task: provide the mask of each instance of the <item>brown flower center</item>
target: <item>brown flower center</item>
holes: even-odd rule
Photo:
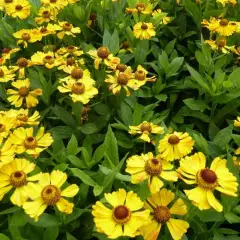
[[[24,8],[20,5],[16,5],[15,10],[20,11]]]
[[[227,26],[229,22],[227,19],[221,19],[220,21],[220,25],[223,26]]]
[[[24,146],[28,149],[32,149],[36,148],[38,144],[36,139],[34,138],[36,137],[31,136],[29,137],[27,137],[24,142]]]
[[[140,11],[141,11],[145,9],[145,4],[143,3],[137,3],[135,6],[135,8],[139,10]]]
[[[25,87],[21,87],[18,91],[18,94],[22,97],[24,97],[28,96],[29,92],[29,88]]]
[[[27,122],[28,120],[28,116],[25,114],[20,114],[17,116],[17,120],[24,122]]]
[[[50,3],[56,3],[58,1],[56,0],[50,0]]]
[[[43,11],[42,13],[42,17],[45,18],[49,18],[50,16],[50,12],[46,10],[47,11]]]
[[[117,78],[117,82],[119,85],[123,85],[122,86],[127,84],[129,79],[129,77],[127,76],[128,75],[124,73],[120,73]]]
[[[75,79],[81,79],[83,76],[83,70],[80,68],[74,68],[71,73],[71,77]]]
[[[1,124],[0,125],[0,132],[4,132],[6,128],[5,129],[5,125]]]
[[[4,77],[4,72],[0,67],[0,78]]]
[[[106,47],[100,47],[97,51],[98,58],[99,57],[103,59],[106,59],[109,55],[110,53],[108,48]]]
[[[43,58],[43,61],[46,65],[46,63],[51,64],[55,63],[54,62],[54,58],[52,56],[48,55]]]
[[[113,213],[112,216],[114,221],[119,224],[123,224],[127,223],[130,219],[131,217],[131,213],[127,207],[123,205],[119,205],[121,206],[118,206],[113,209]]]
[[[31,38],[29,34],[27,33],[23,33],[22,35],[22,39],[25,41],[29,41]]]
[[[219,38],[216,42],[217,46],[221,48],[226,46],[226,39],[224,38]]]
[[[179,143],[180,141],[179,137],[173,134],[168,138],[168,143],[174,145]]]
[[[71,66],[75,64],[75,59],[73,58],[67,58],[66,64]]]
[[[26,185],[27,181],[27,177],[25,173],[22,171],[17,171],[13,173],[12,173],[10,177],[10,184],[13,186],[19,188],[17,187],[21,187],[25,185]]]
[[[135,72],[135,79],[140,80],[138,81],[145,80],[146,76],[145,72],[141,70],[139,70]]]
[[[85,91],[85,85],[84,84],[80,82],[77,82],[73,84],[72,89],[72,93],[77,94],[79,95],[84,93]]]
[[[162,170],[162,164],[161,160],[159,160],[155,158],[148,160],[145,165],[145,169],[146,173],[147,173],[151,176],[157,176],[161,174]]]
[[[97,17],[97,14],[93,12],[93,13],[90,14],[90,20],[95,21],[96,21]]]
[[[63,26],[63,30],[66,31],[71,31],[72,27],[72,24],[68,23],[65,23]]]
[[[4,0],[5,3],[12,3],[14,1],[12,0]]]
[[[140,128],[141,132],[146,132],[144,131],[151,132],[152,130],[152,128],[150,123],[146,122],[145,122],[143,123],[142,123]]]
[[[124,64],[118,64],[116,67],[116,69],[120,71],[120,72],[124,72],[127,68],[128,67]]]
[[[158,222],[162,224],[166,223],[171,217],[171,214],[168,208],[164,206],[157,206],[154,210],[154,219]]]
[[[28,66],[28,60],[25,58],[19,58],[17,62],[17,64],[20,68],[24,68]]]
[[[218,184],[217,180],[217,176],[215,172],[211,170],[206,168],[201,170],[197,173],[197,182],[199,186],[205,189],[209,189],[211,190],[215,188]]]
[[[129,48],[129,44],[128,41],[126,41],[122,43],[122,48],[125,49]]]
[[[7,48],[3,48],[2,51],[3,54],[9,53],[11,50],[12,49]]]
[[[67,50],[69,53],[73,53],[75,51],[75,47],[73,46],[69,46],[68,45]]]
[[[148,28],[147,24],[142,24],[141,27],[142,31],[143,30],[149,29]]]
[[[40,30],[41,33],[43,34],[47,32],[48,32],[47,28],[42,27]]]
[[[47,204],[51,206],[54,205],[60,200],[61,196],[61,190],[57,187],[53,185],[49,185],[47,186],[42,190],[41,195],[42,200]]]

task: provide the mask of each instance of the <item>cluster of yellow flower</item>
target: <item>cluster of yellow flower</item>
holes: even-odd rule
[[[240,55],[240,46],[237,47],[233,45],[234,46],[228,46],[227,43],[227,37],[232,35],[235,33],[240,33],[240,22],[234,21],[229,21],[228,19],[224,18],[218,19],[214,17],[211,17],[209,22],[205,18],[202,22],[202,25],[207,28],[209,29],[212,34],[216,34],[216,36],[214,36],[215,40],[209,39],[211,40],[205,40],[205,44],[206,42],[213,50],[220,51],[223,53],[229,53],[231,52]]]
[[[128,236],[133,237],[140,234],[147,240],[156,240],[162,227],[166,224],[173,239],[181,239],[183,235],[187,231],[189,224],[184,219],[173,219],[174,215],[184,216],[187,212],[187,206],[181,198],[177,199],[171,207],[167,206],[175,199],[175,194],[169,190],[162,188],[166,183],[164,181],[176,182],[179,178],[187,184],[196,186],[191,190],[183,190],[190,201],[201,210],[206,210],[212,208],[219,212],[223,211],[223,207],[215,197],[213,193],[216,190],[228,196],[237,197],[237,192],[238,184],[237,179],[229,170],[226,165],[227,161],[218,157],[213,160],[209,169],[206,163],[206,158],[204,154],[199,152],[189,156],[193,148],[194,142],[188,133],[174,132],[164,136],[159,142],[157,147],[159,152],[157,156],[150,152],[144,154],[131,156],[127,161],[126,171],[131,175],[131,183],[138,184],[147,179],[149,188],[152,195],[143,203],[137,195],[131,191],[127,193],[122,189],[111,194],[105,194],[105,199],[113,207],[110,209],[98,201],[93,207],[94,220],[98,231],[106,234],[110,238],[116,238],[120,236]],[[161,127],[145,121],[138,126],[130,126],[129,134],[141,134],[140,139],[149,142],[151,134],[161,134],[165,131]],[[178,169],[174,170],[174,165],[170,163],[175,160],[180,160]],[[235,121],[235,124],[240,126],[239,121]]]

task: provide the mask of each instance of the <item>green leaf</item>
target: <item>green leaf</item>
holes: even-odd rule
[[[192,98],[188,98],[190,99],[186,99],[182,101],[191,109],[197,111],[202,111],[206,109],[210,109],[206,102],[202,100],[196,100]]]
[[[108,47],[109,47],[110,43],[111,35],[108,30],[109,29],[105,28],[103,36],[103,46]]]
[[[77,139],[76,139],[75,135],[72,135],[72,136],[69,142],[68,141],[67,150],[67,154],[70,155],[75,155],[79,152],[78,143]]]
[[[80,130],[81,130],[81,132],[87,135],[89,134],[93,134],[97,132],[98,130],[98,129],[95,123],[87,123],[83,125]]]
[[[133,125],[137,125],[141,123],[142,116],[143,112],[143,107],[141,106],[142,105],[136,104],[134,108],[133,117]]]
[[[16,206],[15,206],[13,207],[12,207],[3,211],[0,212],[0,215],[4,215],[16,212],[17,211],[21,210],[21,208]]]
[[[174,58],[170,64],[169,67],[169,71],[168,71],[166,76],[167,78],[175,75],[179,73],[177,71],[179,70],[183,63],[184,59],[183,57],[176,57],[178,58]]]
[[[231,212],[224,214],[225,219],[231,224],[234,223],[240,223],[240,217],[235,214]]]
[[[202,211],[198,210],[198,215],[201,220],[205,222],[219,222],[224,221],[224,216],[223,212],[215,212],[217,211],[210,209],[212,210],[206,210]]]
[[[1,233],[0,234],[0,240],[10,240],[7,236]]]
[[[219,228],[217,231],[222,233],[225,234],[229,235],[234,234],[239,234],[239,232],[231,229],[225,228]]]
[[[217,134],[213,140],[213,142],[217,145],[223,150],[227,147],[226,146],[232,138],[232,133],[233,127],[232,125],[228,127],[223,129],[217,133]]]
[[[47,227],[45,231],[43,236],[43,240],[56,240],[59,234],[59,227]]]
[[[88,212],[90,211],[88,209],[84,209],[74,208],[74,210],[71,214],[66,216],[66,220],[65,223],[67,224],[72,222],[80,217],[83,213]]]
[[[75,168],[70,168],[68,169],[72,172],[73,176],[77,177],[84,183],[88,185],[93,187],[97,185],[97,183],[88,175],[83,171],[79,169]]]
[[[67,231],[66,236],[66,240],[78,240],[76,238],[69,233]]]
[[[67,155],[68,160],[75,166],[79,168],[86,168],[85,164],[83,164],[83,160],[82,162],[78,157],[73,155],[69,155],[68,157]]]
[[[27,222],[25,218],[25,214],[23,210],[15,212],[11,219],[10,226],[16,226],[20,227],[24,226]]]
[[[109,45],[109,49],[111,53],[115,55],[119,50],[119,36],[118,31],[119,30],[115,29],[110,39]]]
[[[162,54],[159,54],[158,61],[158,67],[163,69],[165,73],[168,73],[169,69],[169,62],[168,57],[165,51],[163,51]]]
[[[198,151],[202,152],[207,155],[208,155],[208,144],[204,137],[203,138],[202,134],[193,133],[193,138],[195,142],[195,146]]]
[[[71,134],[74,134],[74,130],[72,128],[65,126],[56,126],[58,127],[54,127],[49,130],[49,132],[50,132],[54,135],[61,139],[69,138],[73,135]]]
[[[128,125],[132,125],[133,120],[132,117],[133,119],[132,114],[132,110],[131,108],[127,103],[123,102],[120,107],[120,111],[119,114],[121,118],[125,125],[130,126]]]
[[[111,111],[109,107],[108,106],[108,105],[101,103],[96,104],[94,107],[93,107],[96,112],[100,115],[104,116],[105,115],[110,114]]]
[[[177,39],[176,38],[174,39],[167,44],[164,50],[167,54],[168,55],[170,55],[173,50]]]
[[[107,135],[106,133],[106,136],[104,142],[104,152],[105,156],[107,156],[107,160],[109,160],[110,161],[109,166],[111,168],[115,167],[119,162],[118,147],[117,140],[109,124]],[[106,159],[106,157],[104,158]]]
[[[55,216],[49,214],[43,213],[39,218],[39,220],[37,222],[35,221],[27,215],[25,215],[25,217],[28,223],[30,223],[32,225],[39,227],[55,227],[60,225],[60,223],[59,219]]]

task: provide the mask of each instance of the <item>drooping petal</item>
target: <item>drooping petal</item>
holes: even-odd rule
[[[170,218],[168,222],[166,223],[168,228],[171,235],[174,240],[178,240],[182,238],[183,234],[187,232],[187,230],[189,227],[189,226],[188,222],[187,222],[183,220],[178,219],[174,219]]]

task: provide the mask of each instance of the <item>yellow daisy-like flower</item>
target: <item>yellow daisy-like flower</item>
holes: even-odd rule
[[[236,149],[235,153],[236,155],[240,155],[240,147],[237,149]]]
[[[238,157],[234,156],[233,155],[232,159],[235,167],[238,168],[240,167],[240,159]],[[240,149],[240,148],[239,147],[239,149]]]
[[[46,53],[38,51],[33,56],[32,54],[31,60],[34,64],[39,65],[44,65],[46,68],[51,69],[60,65],[62,61],[62,58],[57,57],[57,58],[55,57],[53,52],[48,52]]]
[[[235,47],[236,46],[227,46],[226,43],[227,45],[227,40],[224,38],[220,38],[214,41],[212,40],[205,40],[205,44],[206,42],[211,48],[212,49],[215,51],[220,51],[225,54],[229,53],[234,51]]]
[[[48,24],[47,26],[43,27],[44,26],[37,28],[39,29],[34,29],[39,32],[39,34],[43,37],[50,35],[52,35],[56,34],[56,31],[60,28],[56,27],[59,25]]]
[[[93,207],[92,213],[94,217],[94,221],[96,225],[97,231],[106,234],[108,238],[113,239],[123,236],[134,237],[139,234],[138,229],[149,221],[149,210],[141,210],[144,204],[137,195],[134,191],[127,192],[123,189],[119,189],[118,191],[110,193],[105,193],[105,198],[108,203],[113,207],[110,209],[98,200]]]
[[[150,122],[145,121],[143,122],[137,126],[129,126],[130,129],[129,132],[132,135],[141,134],[141,136],[139,138],[143,140],[143,141],[150,142],[151,140],[149,136],[151,134],[162,134],[164,131],[165,130],[161,127]]]
[[[71,46],[63,47],[61,48],[56,51],[56,54],[60,55],[64,57],[68,57],[69,55],[72,56],[78,57],[82,55],[83,54],[85,53],[78,47],[70,45]]]
[[[58,89],[61,93],[72,93],[68,95],[72,98],[73,103],[74,102],[80,102],[84,104],[87,104],[94,96],[98,94],[98,89],[94,87],[92,83],[91,82],[83,81],[85,82],[80,81],[76,81],[71,79],[64,82],[62,82],[62,86],[59,86]]]
[[[154,27],[152,23],[146,23],[140,22],[135,25],[134,24],[133,33],[136,38],[143,40],[141,39],[151,39],[154,35],[155,37],[156,33],[154,29]]]
[[[16,66],[12,66],[12,70],[16,72],[17,70],[18,72],[18,79],[22,79],[26,78],[26,69],[29,67],[33,66],[34,64],[29,60],[25,58],[21,57],[17,60]]]
[[[15,205],[20,206],[22,206],[28,198],[26,194],[25,187],[28,181],[35,181],[39,178],[38,177],[37,175],[30,177],[26,175],[31,172],[35,169],[35,164],[30,162],[25,159],[14,159],[14,160],[7,164],[3,165],[0,169],[0,199],[1,201],[4,196],[4,195],[14,188],[15,189],[13,193],[10,198],[11,202]]]
[[[5,112],[5,114],[11,117],[15,118],[15,127],[23,126],[27,125],[31,125],[34,126],[39,125],[39,121],[36,120],[39,120],[40,116],[38,111],[35,111],[30,117],[29,114],[29,110],[27,109],[23,109],[15,110],[11,109],[11,110]]]
[[[99,65],[102,63],[103,63],[107,66],[112,66],[113,64],[117,64],[116,65],[120,63],[120,59],[112,55],[107,47],[101,47],[96,50],[91,50],[87,53],[94,59],[94,65],[95,69],[99,69]]]
[[[162,158],[168,161],[171,161],[182,158],[191,152],[193,148],[194,142],[190,135],[187,133],[175,132],[171,134],[166,134],[162,140],[161,139],[158,146],[158,150],[160,153]]]
[[[126,91],[126,95],[128,96],[132,95],[131,94],[128,88],[132,88],[132,86],[130,80],[132,76],[132,74],[127,72],[121,72],[118,70],[117,70],[114,75],[115,76],[108,74],[104,82],[111,83],[109,90],[113,92],[113,94],[119,94],[122,88]]]
[[[217,2],[222,4],[224,6],[229,3],[230,4],[233,6],[236,5],[237,1],[235,0],[216,0]]]
[[[73,27],[73,25],[65,21],[63,22],[59,22],[59,26],[61,27],[60,32],[57,33],[57,37],[60,39],[64,39],[62,38],[66,35],[74,37],[76,37],[75,33],[76,34],[81,32],[81,31],[79,27]]]
[[[178,170],[182,180],[188,184],[195,184],[198,186],[191,190],[184,190],[187,196],[192,202],[196,206],[201,210],[213,208],[219,212],[223,211],[223,207],[215,197],[213,193],[215,189],[226,195],[237,197],[237,191],[238,187],[237,178],[230,172],[226,166],[227,161],[218,157],[213,160],[211,164],[210,169],[206,167],[206,159],[203,153],[199,152],[190,157],[186,157],[180,161],[180,166]]]
[[[208,28],[210,31],[218,33],[223,36],[229,36],[233,34],[233,33],[237,31],[237,26],[236,22],[227,20],[228,19],[217,19],[213,17],[212,17],[209,23],[205,18],[202,22],[203,26]]]
[[[35,22],[40,25],[46,22],[49,23],[51,21],[52,21],[56,20],[56,16],[57,12],[50,8],[42,7],[39,9],[38,16],[39,17],[35,17]]]
[[[146,179],[148,179],[148,184],[149,188],[152,193],[155,193],[160,190],[160,189],[164,184],[161,179],[163,179],[169,181],[176,181],[178,180],[178,176],[177,172],[173,171],[172,172],[173,167],[170,163],[164,160],[159,156],[155,156],[150,152],[146,154],[141,154],[141,156],[135,155],[131,157],[127,160],[127,167],[125,171],[131,174],[131,181],[133,184],[137,184],[142,182]]]
[[[0,82],[7,82],[13,80],[14,80],[15,76],[14,72],[13,70],[9,70],[6,66],[0,66]]]
[[[68,71],[69,67],[74,68],[78,68],[79,66],[83,66],[85,63],[86,62],[82,59],[77,59],[74,57],[68,56],[70,57],[64,58],[63,59],[61,62],[61,64],[58,68],[58,70],[64,70],[65,72]]]
[[[236,127],[240,127],[240,117],[237,117],[236,121],[235,119],[234,122],[234,126]]]
[[[7,138],[10,133],[10,131],[13,127],[14,129],[15,123],[15,118],[9,117],[9,116],[4,114],[0,114],[0,144],[3,140],[3,138]]]
[[[36,134],[33,133],[33,128],[25,128],[21,127],[16,129],[15,129],[13,133],[10,135],[10,139],[13,144],[16,145],[16,154],[20,154],[25,152],[35,157],[39,156],[40,152],[44,151],[46,149],[52,144],[53,140],[52,135],[51,137],[50,133],[45,133],[44,135],[44,127],[40,127],[40,128]]]
[[[15,152],[16,146],[12,144],[12,142],[8,138],[3,144],[2,140],[4,139],[1,139],[0,144],[0,168],[5,164],[6,164],[14,160],[15,154]]]
[[[174,215],[178,215],[182,216],[187,213],[187,208],[182,199],[178,198],[171,207],[167,206],[175,199],[175,194],[169,190],[163,189],[149,197],[145,203],[145,208],[151,211],[150,218],[151,216],[151,222],[148,224],[140,228],[140,231],[145,240],[156,240],[158,237],[162,227],[166,224],[169,231],[173,239],[176,240],[182,239],[183,234],[186,233],[189,226],[188,222],[180,219],[175,219]]]
[[[11,55],[21,50],[19,49],[21,48],[12,48],[14,49],[7,48],[3,48],[2,51],[2,55],[1,60],[2,64],[5,64],[7,59],[8,61],[11,57]]]
[[[148,4],[146,5],[145,3],[141,2],[137,2],[135,6],[135,8],[126,8],[126,13],[140,13],[144,14],[148,15],[146,14],[151,14],[152,12],[152,8],[153,8],[152,4]]]
[[[23,208],[26,214],[38,221],[39,216],[43,213],[48,206],[57,206],[58,210],[67,214],[71,214],[73,210],[74,204],[66,200],[65,197],[70,198],[74,197],[78,192],[79,188],[76,184],[72,184],[62,190],[61,188],[67,179],[67,174],[58,170],[51,171],[51,174],[47,173],[42,174],[39,178],[39,183],[28,183],[25,190],[29,200],[23,204]]]
[[[119,53],[124,52],[129,52],[133,53],[133,51],[128,41],[125,41],[121,43]]]
[[[26,19],[31,13],[31,6],[28,0],[15,0],[10,4],[6,5],[5,9],[6,13],[14,18],[20,17],[18,18],[22,19]]]
[[[156,77],[152,76],[153,77],[147,77],[148,71],[145,69],[140,65],[139,64],[135,73],[134,72],[134,77],[130,80],[130,84],[133,89],[136,90],[137,90],[142,86],[146,84],[146,82],[154,82],[156,81]]]
[[[14,0],[0,0],[0,10],[2,10],[2,11],[10,4],[11,5],[13,1]]]
[[[34,107],[38,104],[38,100],[36,97],[43,94],[41,89],[36,89],[32,91],[30,91],[30,83],[29,79],[24,79],[26,80],[18,80],[12,83],[12,86],[16,88],[17,90],[12,89],[8,89],[7,92],[8,95],[12,95],[7,98],[10,103],[16,107],[20,107],[24,104],[26,104],[26,107],[29,108]]]
[[[56,11],[62,9],[66,6],[67,6],[68,3],[67,0],[41,0],[41,2],[43,5],[43,6],[48,8],[48,7]]]
[[[167,25],[172,19],[172,18],[167,16],[167,13],[162,12],[162,10],[161,9],[157,9],[152,12],[153,19],[159,19],[158,23],[159,22],[161,24]]]

